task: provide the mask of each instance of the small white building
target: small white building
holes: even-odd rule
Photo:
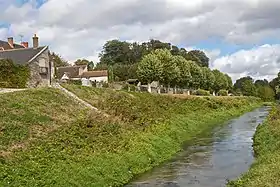
[[[93,82],[103,82],[108,83],[108,71],[106,70],[103,70],[99,71],[90,71],[84,72],[81,76],[81,78],[84,78],[88,79]]]

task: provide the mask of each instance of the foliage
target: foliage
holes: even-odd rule
[[[242,91],[242,85],[244,81],[249,80],[250,82],[254,82],[253,78],[249,76],[245,77],[242,77],[237,80],[236,81],[234,85],[234,90],[238,90],[238,89]]]
[[[269,86],[269,82],[265,79],[263,80],[256,80],[255,82],[255,86],[259,87],[260,86]]]
[[[227,74],[225,74],[225,76],[227,80],[227,85],[228,85],[226,89],[229,90],[231,90],[233,87],[233,82],[231,77]]]
[[[215,75],[213,73],[209,68],[205,67],[202,68],[203,77],[202,81],[201,88],[205,90],[212,90],[215,84],[216,78],[215,80]]]
[[[279,186],[280,184],[279,178],[280,178],[280,106],[275,106],[271,111],[269,116],[264,123],[257,128],[257,132],[254,136],[254,149],[256,158],[256,162],[252,165],[249,171],[237,180],[229,182],[228,186],[233,187],[246,187],[269,186]]]
[[[103,47],[103,50],[100,55],[100,63],[102,64],[113,65],[117,63],[128,64],[134,63],[135,62],[131,62],[130,49],[130,45],[129,43],[124,41],[124,42],[117,40],[113,40],[111,41],[107,41]]]
[[[54,63],[54,67],[70,66],[70,64],[60,56],[60,55],[53,52],[51,53],[49,53],[49,57],[52,62]]]
[[[108,41],[104,44],[103,49],[99,56],[100,56],[100,63],[109,65],[120,64],[134,64],[140,62],[145,55],[149,54],[158,49],[170,51],[171,54],[176,56],[176,55],[184,57],[186,60],[193,61],[198,65],[204,67],[209,67],[209,59],[204,52],[199,50],[195,50],[187,52],[184,48],[179,49],[178,47],[162,41],[151,39],[150,41],[141,43],[131,43],[124,41],[114,40]]]
[[[117,79],[120,81],[125,81],[129,79],[133,79],[137,78],[137,64],[130,64],[132,65],[126,64],[128,65],[124,64],[114,64],[112,67],[113,73],[114,71],[114,76],[119,78]]]
[[[125,84],[122,88],[122,90],[129,91],[136,91],[136,86],[135,85]]]
[[[246,79],[248,80],[246,80],[241,83],[241,90],[244,96],[256,96],[256,88],[252,80]]]
[[[193,93],[195,94],[193,95],[204,96],[210,96],[211,95],[209,91],[200,89],[199,89]]]
[[[149,54],[144,57],[142,61],[138,64],[137,75],[139,79],[139,81],[144,82],[150,83],[153,81],[157,81],[162,80],[163,70],[163,65],[156,55],[154,54]]]
[[[83,65],[87,65],[91,63],[93,64],[93,62],[85,59],[79,59],[74,62],[74,63],[76,66]]]
[[[0,125],[1,130],[0,143],[0,186],[122,186],[135,176],[172,157],[181,147],[182,143],[196,136],[203,131],[209,130],[217,124],[256,106],[259,101],[255,98],[196,98],[181,99],[165,96],[156,96],[149,94],[118,92],[108,89],[102,89],[70,85],[64,85],[70,90],[74,92],[80,97],[100,109],[101,114],[85,109],[56,89],[39,89],[22,92],[0,95],[1,108],[0,113],[1,118]],[[106,112],[109,116],[104,118],[101,112]]]
[[[90,61],[90,63],[89,61],[87,65],[88,71],[93,71],[95,66],[93,61]]]
[[[181,56],[174,56],[172,57],[172,61],[171,63],[175,64],[178,69],[177,76],[179,76],[175,79],[177,83],[172,83],[172,84],[177,86],[181,88],[188,88],[191,82],[192,76],[191,77],[190,67],[190,63]]]
[[[30,77],[30,71],[29,67],[24,65],[19,65],[12,62],[14,61],[2,59],[4,60],[1,60],[0,58],[0,87],[9,88],[25,88],[27,85],[28,81]]]
[[[201,67],[207,67],[208,69],[209,65],[209,59],[203,51],[197,50],[191,50],[193,51],[189,51],[188,53],[189,59],[188,57],[185,59],[190,60],[196,62],[198,66],[199,65]]]
[[[203,75],[203,73],[201,69],[195,62],[191,61],[189,61],[190,67],[190,71],[192,79],[191,80],[190,87],[194,89],[198,89],[200,87],[203,80],[202,81]]]
[[[163,69],[161,77],[160,82],[167,86],[171,86],[169,85],[175,86],[178,81],[177,80],[179,77],[180,70],[178,69],[177,64],[172,62],[173,57],[170,51],[166,49],[157,49],[151,54],[154,54],[159,60],[162,65],[162,69]]]
[[[263,101],[273,101],[275,97],[275,95],[276,89],[273,89],[277,83],[277,79],[274,80],[269,83],[266,79],[262,80],[257,80],[254,82],[253,78],[252,78],[248,76],[247,77],[243,77],[237,80],[235,84],[234,85],[234,91],[237,96],[239,94],[237,93],[247,96],[257,96],[261,98],[262,98]]]
[[[220,91],[222,89],[226,89],[230,86],[228,86],[228,81],[227,77],[223,73],[216,69],[212,71],[215,77],[215,81],[213,89],[216,93]]]
[[[82,81],[80,80],[68,80],[68,83],[76,85],[82,85]]]
[[[274,91],[270,86],[266,85],[263,86],[259,85],[261,86],[257,86],[257,96],[261,98],[264,101],[274,101],[275,99],[275,93]]]
[[[226,90],[220,90],[218,93],[219,96],[228,96],[228,91]]]

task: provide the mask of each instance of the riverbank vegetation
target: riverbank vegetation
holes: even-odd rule
[[[256,133],[254,137],[254,149],[256,158],[256,162],[252,166],[250,170],[239,179],[235,181],[230,182],[228,186],[233,187],[262,187],[269,186],[273,187],[280,186],[280,125],[280,106],[274,106],[269,116],[263,124],[259,126]]]
[[[40,89],[0,95],[1,108],[0,113],[1,118],[0,125],[0,186],[115,186],[120,186],[126,183],[136,175],[150,169],[164,161],[180,150],[181,144],[206,130],[235,116],[239,115],[260,105],[260,100],[253,97],[200,97],[180,98],[144,93],[135,93],[117,92],[112,90],[91,88],[72,85],[66,85],[65,87],[109,115],[108,117],[83,108],[56,89]]]

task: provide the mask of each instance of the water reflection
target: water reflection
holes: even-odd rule
[[[143,175],[127,186],[130,187],[152,187],[156,186],[167,187],[214,187],[225,186],[228,179],[234,179],[244,172],[247,171],[253,160],[252,138],[258,125],[263,122],[268,113],[269,108],[265,107],[246,114],[236,119],[229,121],[229,123],[224,126],[216,128],[205,137],[196,139],[190,143],[188,143],[183,147],[184,151],[180,153],[168,162]]]

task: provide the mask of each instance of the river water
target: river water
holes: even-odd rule
[[[236,119],[231,120],[225,125],[216,128],[206,136],[199,138],[199,137],[185,145],[183,151],[167,162],[142,175],[126,187],[154,187],[158,186],[163,187],[220,187],[225,186],[228,180],[232,180],[238,178],[243,173],[247,171],[254,160],[253,148],[252,147],[253,142],[252,138],[258,125],[263,122],[269,112],[269,108],[264,107],[248,113]]]

